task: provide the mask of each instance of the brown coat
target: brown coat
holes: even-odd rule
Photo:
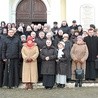
[[[73,61],[72,62],[72,79],[75,79],[75,74],[74,70],[76,69],[76,64],[77,66],[77,68],[81,68],[82,66],[82,70],[83,68],[85,73],[86,63],[86,61],[88,57],[88,49],[86,44],[84,43],[82,44],[74,44],[71,50],[71,57]],[[75,60],[79,61],[76,63]],[[81,60],[82,62],[83,63],[80,62]]]
[[[23,65],[22,78],[22,82],[25,82],[23,83],[28,82],[36,83],[38,81],[38,77],[37,64],[37,58],[39,54],[38,48],[35,44],[35,46],[30,48],[25,45],[24,45],[22,49]],[[29,58],[33,59],[33,61],[28,63],[25,61]]]

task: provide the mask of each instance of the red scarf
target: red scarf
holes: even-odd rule
[[[34,46],[34,42],[33,41],[30,45],[27,41],[27,46],[29,47],[33,47]]]

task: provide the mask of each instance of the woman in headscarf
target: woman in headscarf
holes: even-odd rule
[[[32,41],[32,37],[30,36],[27,37],[27,42],[26,43],[23,47],[22,50],[23,64],[22,80],[22,82],[26,84],[26,87],[24,88],[28,89],[32,89],[33,87],[32,88],[32,83],[37,83],[38,82],[38,78],[37,63],[37,58],[39,54],[38,48],[34,42]]]

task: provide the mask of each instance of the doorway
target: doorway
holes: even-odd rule
[[[20,22],[22,22],[26,25],[30,25],[32,23],[36,24],[41,23],[42,24],[47,23],[47,9],[45,4],[40,0],[22,0],[18,5],[16,9],[16,22],[17,26]]]

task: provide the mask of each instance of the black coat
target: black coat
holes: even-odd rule
[[[13,37],[7,36],[4,41],[3,43],[2,50],[2,59],[11,59],[20,58],[21,52],[21,43],[20,39],[14,36]]]
[[[69,57],[68,51],[65,49],[63,49],[63,53],[64,53],[60,59],[58,59],[57,64],[57,69],[56,67],[57,73],[58,74],[63,75],[67,75],[67,69]]]
[[[2,52],[2,59],[7,59],[7,61],[5,63],[4,77],[3,81],[3,85],[6,86],[11,87],[20,85],[19,84],[19,59],[21,56],[20,57],[21,51],[21,42],[19,38],[15,36],[12,37],[8,36],[7,36],[4,41],[3,43]]]
[[[96,57],[98,54],[98,37],[94,36],[90,37],[91,36],[88,36],[84,38],[84,40],[86,43],[88,48],[89,54],[87,61],[95,61]]]
[[[70,29],[78,30],[78,26],[79,25],[73,26],[74,25],[70,26]]]
[[[3,41],[0,35],[0,60],[2,60],[2,49]]]
[[[67,67],[67,78],[71,78],[71,72],[72,68],[71,63],[71,57],[70,53],[72,46],[72,42],[68,40],[68,41],[65,42],[65,48],[68,54]]]
[[[56,73],[55,70],[55,63],[56,65],[55,61],[57,57],[57,51],[55,47],[54,46],[50,46],[50,47],[45,46],[45,48],[44,46],[40,54],[42,61],[41,75],[42,74],[48,74],[52,75]],[[50,59],[47,61],[45,59],[48,55]]]
[[[59,42],[62,41],[63,37],[57,34],[55,37],[55,39],[53,41],[53,45],[57,48]]]
[[[67,26],[61,26],[60,29],[63,30],[64,34],[67,33],[70,37],[71,31],[70,33],[70,28]]]
[[[25,33],[24,31],[24,35],[26,36],[26,38],[31,35],[31,31],[27,31]]]
[[[44,48],[42,47],[46,45],[46,39],[44,38],[42,39],[39,37],[35,39],[35,43],[36,42],[39,49],[40,49]]]
[[[0,38],[0,87],[2,87],[3,82],[3,78],[4,66],[2,59],[2,48],[3,40],[1,39],[1,35]]]

